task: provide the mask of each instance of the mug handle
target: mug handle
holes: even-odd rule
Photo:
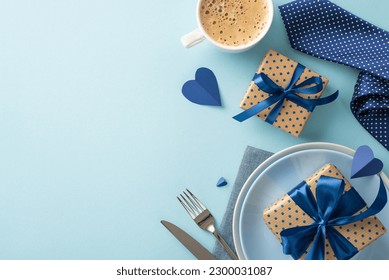
[[[185,48],[190,48],[197,44],[201,42],[205,39],[205,37],[202,31],[198,28],[191,32],[181,37],[181,42]]]

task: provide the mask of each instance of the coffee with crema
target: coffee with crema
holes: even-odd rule
[[[213,40],[227,46],[239,46],[248,44],[260,36],[266,29],[270,20],[268,2],[267,0],[204,0],[201,2],[200,13],[200,20],[204,30]]]

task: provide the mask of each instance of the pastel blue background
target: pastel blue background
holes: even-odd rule
[[[179,42],[180,36],[196,27],[196,0],[140,1],[126,0],[71,0],[63,1],[41,0],[0,0],[0,259],[193,259],[192,255],[181,246],[160,223],[161,218],[172,221],[190,233],[211,250],[214,243],[213,237],[196,226],[178,203],[176,196],[188,186],[210,209],[220,224],[245,147],[249,145],[275,152],[293,145],[313,141],[328,141],[355,148],[363,144],[369,144],[388,167],[388,152],[361,127],[348,109],[358,71],[317,59],[290,49],[277,7],[275,12],[273,25],[264,40],[252,50],[239,54],[222,53],[207,42],[190,49],[184,49]],[[334,104],[317,108],[299,138],[295,138],[255,118],[239,124],[231,117],[241,111],[239,103],[262,57],[271,47],[330,78],[329,92],[340,89],[340,97]],[[189,102],[181,95],[181,86],[187,80],[192,79],[197,68],[203,66],[212,69],[218,79],[223,106],[217,108],[197,105]],[[380,27],[389,30],[387,15],[389,2],[385,0],[333,0],[338,4]],[[222,189],[215,186],[221,175],[230,183]],[[290,0],[276,0],[275,7]]]

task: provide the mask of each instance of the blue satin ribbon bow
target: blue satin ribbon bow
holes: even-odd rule
[[[252,81],[257,85],[259,89],[268,93],[269,97],[239,114],[233,117],[237,121],[241,122],[257,114],[272,105],[276,104],[270,112],[265,121],[273,125],[282,107],[283,100],[289,100],[311,112],[315,107],[315,106],[327,104],[335,100],[338,96],[338,91],[327,97],[319,99],[306,99],[296,94],[315,94],[320,92],[323,88],[323,83],[321,77],[312,77],[296,85],[296,83],[304,71],[306,67],[298,63],[297,65],[291,79],[286,87],[283,88],[274,82],[264,73],[256,73]]]
[[[349,241],[334,228],[334,226],[340,226],[356,222],[376,214],[381,211],[387,202],[387,195],[385,186],[380,176],[380,186],[377,196],[371,206],[365,211],[358,214],[354,215],[367,205],[353,187],[344,193],[345,184],[343,180],[325,176],[321,176],[318,181],[316,189],[316,200],[314,197],[308,184],[304,181],[297,186],[288,193],[295,203],[308,215],[315,221],[307,226],[299,226],[282,230],[280,234],[284,253],[290,255],[295,259],[299,259],[307,250],[310,244],[312,244],[307,253],[304,259],[313,260],[324,260],[325,241],[327,237],[337,259],[345,260],[350,258],[355,255],[358,251]]]

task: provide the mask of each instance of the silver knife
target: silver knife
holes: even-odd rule
[[[175,225],[167,221],[161,219],[161,223],[180,241],[197,259],[202,260],[216,260],[216,257],[213,255],[203,246],[186,232]]]

